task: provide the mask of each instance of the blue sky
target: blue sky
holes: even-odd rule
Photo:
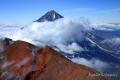
[[[29,23],[37,19],[45,13],[50,10],[55,10],[65,17],[67,17],[75,19],[80,19],[82,17],[88,18],[90,21],[95,22],[120,22],[120,0],[0,0],[0,23],[23,23],[21,24]]]

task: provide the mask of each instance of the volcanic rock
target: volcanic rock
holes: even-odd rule
[[[17,41],[12,44],[4,51],[6,59],[5,64],[4,62],[0,68],[1,71],[4,71],[1,74],[0,78],[3,80],[109,80],[109,79],[99,75],[100,76],[90,76],[93,74],[100,74],[100,73],[92,69],[82,65],[78,64],[76,64],[72,62],[68,59],[61,55],[57,52],[51,48],[47,46],[43,47],[37,47],[29,43],[22,41]]]

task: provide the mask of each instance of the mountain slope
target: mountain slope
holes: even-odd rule
[[[48,12],[37,20],[34,22],[39,22],[50,21],[54,21],[58,19],[63,18],[63,16],[62,16],[55,11],[53,10],[52,10]]]
[[[93,78],[92,73],[93,75],[97,73],[100,74],[94,70],[89,68],[82,65],[79,65],[74,63],[67,59],[63,56],[59,54],[59,53],[48,47],[46,47],[40,48],[26,42],[21,41],[17,41],[12,44],[5,50],[6,60],[2,66],[0,67],[3,72],[0,77],[1,77],[2,80],[11,79],[9,80],[13,79],[18,80],[18,79],[27,80],[61,80],[95,80],[108,80],[110,79],[100,76],[94,77]]]

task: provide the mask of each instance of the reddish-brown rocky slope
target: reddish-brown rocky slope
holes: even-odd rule
[[[8,79],[13,80],[109,80],[104,77],[100,76],[95,77],[90,75],[93,74],[99,73],[94,70],[85,66],[77,64],[74,63],[69,60],[52,49],[46,46],[47,47],[42,47],[40,48],[33,45],[29,43],[22,41],[17,41],[12,44],[4,51],[6,59],[6,60],[2,66],[0,67],[3,72],[1,75],[1,79],[4,80]]]

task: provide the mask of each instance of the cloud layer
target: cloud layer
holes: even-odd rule
[[[95,69],[101,72],[102,72],[109,66],[111,66],[109,64],[99,60],[95,59],[88,60],[84,58],[72,58],[74,59],[70,59],[74,62],[80,64],[82,64]]]
[[[29,26],[20,31],[14,36],[11,38],[14,40],[22,40],[27,41],[36,45],[44,44],[47,45],[54,45],[61,44],[68,45],[66,44],[70,43],[83,40],[84,38],[85,32],[88,30],[89,26],[90,25],[83,24],[80,22],[68,19],[60,19],[54,22],[45,22],[41,23],[35,22],[33,23]]]

